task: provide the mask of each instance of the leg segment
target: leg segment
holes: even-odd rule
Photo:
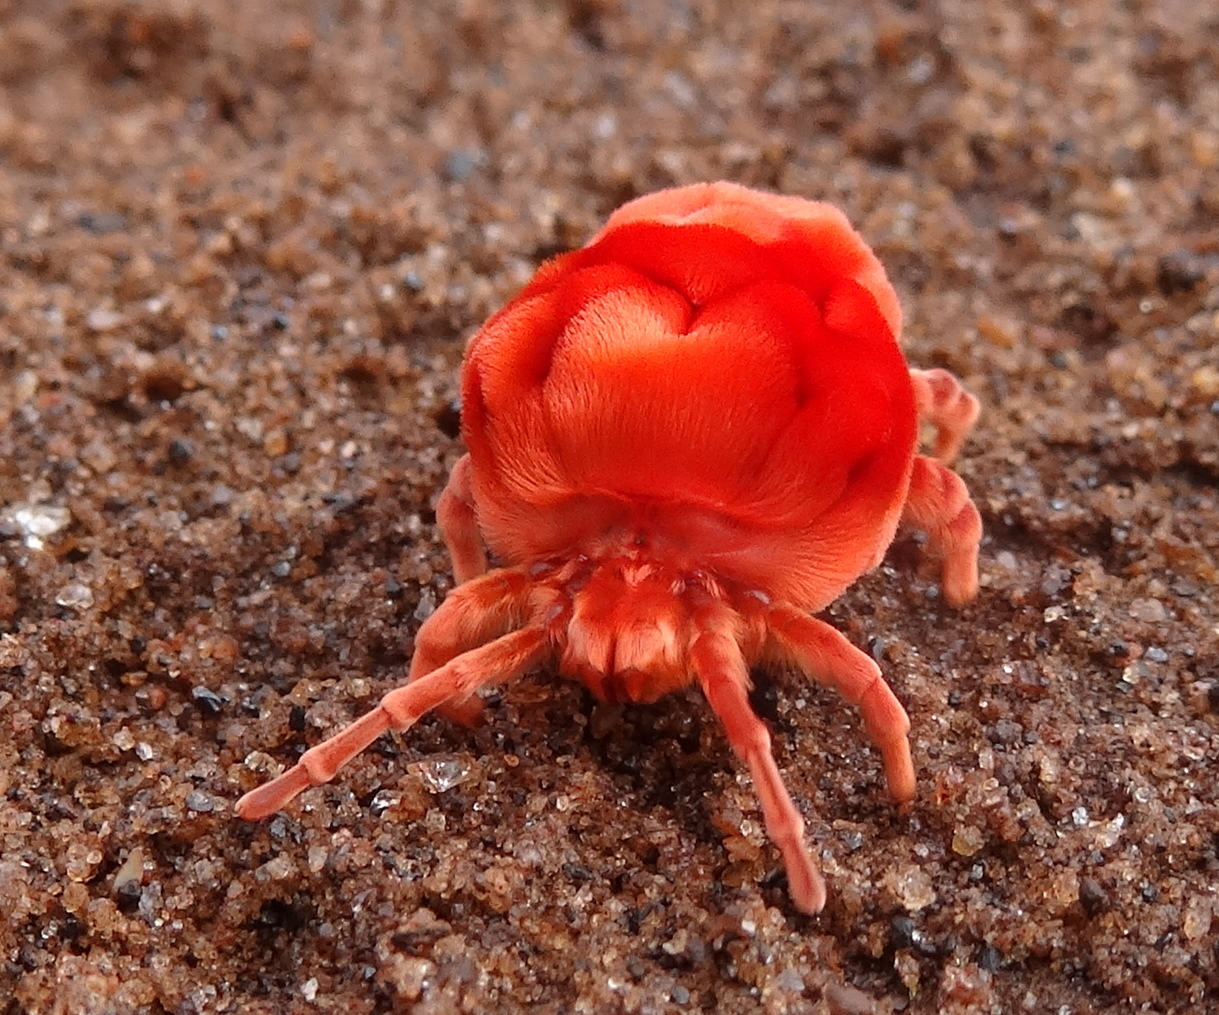
[[[408,676],[408,683],[434,670],[461,654],[525,624],[531,583],[525,574],[515,569],[498,569],[459,586],[451,592],[434,614],[425,621],[416,635],[415,649]],[[440,709],[447,718],[467,726],[476,724],[482,713],[482,703],[476,696],[463,701],[444,704]]]
[[[900,802],[911,801],[915,795],[915,776],[908,743],[909,719],[903,707],[881,675],[879,667],[870,657],[853,645],[835,628],[791,606],[780,604],[769,609],[770,635],[786,657],[795,661],[799,668],[859,707],[868,734],[881,753],[890,794]]]
[[[446,486],[437,503],[437,518],[442,535],[451,555],[456,581],[461,584],[487,571],[487,558],[477,523],[471,486],[471,461],[468,453],[456,463]]]
[[[933,456],[946,464],[954,460],[980,412],[979,401],[964,388],[956,377],[947,371],[940,369],[925,370],[911,369],[910,373],[920,417],[936,427],[937,432]]]
[[[826,897],[825,882],[803,837],[804,822],[785,786],[773,756],[769,732],[748,702],[749,674],[741,650],[732,635],[712,625],[697,637],[690,651],[690,659],[709,704],[722,723],[729,742],[737,756],[748,766],[759,798],[769,836],[779,849],[787,872],[792,899],[801,911],[814,915],[823,908]]]
[[[942,586],[946,600],[953,606],[963,605],[975,597],[978,589],[977,554],[982,531],[981,518],[963,482],[958,475],[939,462],[924,456],[915,456],[909,490],[902,518],[902,523],[927,533],[931,548],[943,556]]]
[[[327,740],[306,751],[297,764],[282,775],[245,795],[236,804],[235,811],[242,818],[258,820],[278,811],[303,790],[329,781],[339,769],[389,729],[406,730],[427,712],[447,702],[463,700],[487,683],[514,679],[544,658],[549,649],[545,633],[540,627],[533,627],[513,632],[457,657],[438,669],[385,695],[378,706]]]

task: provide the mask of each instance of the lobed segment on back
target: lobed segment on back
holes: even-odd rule
[[[518,297],[487,323],[468,349],[464,386],[464,428],[476,475],[473,491],[484,536],[504,560],[517,561],[567,554],[626,514],[662,538],[668,518],[676,541],[706,527],[734,530],[757,553],[769,533],[859,544],[858,531],[892,538],[916,439],[916,411],[907,366],[896,341],[901,311],[878,260],[834,207],[798,199],[777,199],[721,182],[643,198],[618,211],[588,247],[553,260]],[[847,570],[868,567],[875,552],[859,545]]]

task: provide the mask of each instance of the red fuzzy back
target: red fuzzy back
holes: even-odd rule
[[[877,561],[891,539],[903,501],[916,439],[916,413],[906,364],[896,341],[901,312],[881,265],[839,212],[828,205],[760,193],[722,182],[661,192],[623,206],[588,247],[550,261],[512,302],[488,321],[469,347],[463,381],[463,426],[474,467],[474,491],[480,526],[493,551],[510,563],[591,553],[619,538],[645,544],[675,566],[708,570],[816,609]]]

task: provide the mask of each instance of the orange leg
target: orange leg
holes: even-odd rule
[[[955,459],[969,431],[975,423],[980,411],[979,401],[964,388],[956,377],[947,371],[940,369],[925,370],[911,369],[910,373],[920,417],[935,426],[937,431],[933,457],[947,464]]]
[[[908,742],[909,720],[903,707],[881,675],[880,669],[870,657],[852,644],[835,628],[789,605],[779,604],[768,610],[770,634],[786,656],[795,661],[801,670],[833,689],[859,708],[868,734],[881,753],[890,794],[901,803],[913,800],[916,791],[914,770]]]
[[[977,555],[982,532],[981,518],[963,482],[958,475],[939,462],[924,456],[915,456],[909,490],[902,517],[902,523],[926,532],[932,549],[943,556],[942,585],[946,601],[958,607],[970,601],[976,596],[978,588]]]
[[[768,834],[779,849],[784,861],[792,899],[801,911],[811,914],[819,913],[826,901],[825,882],[804,839],[804,822],[784,784],[773,755],[769,731],[753,710],[748,699],[750,681],[746,662],[734,637],[716,628],[723,625],[713,624],[696,638],[690,650],[690,660],[711,708],[723,725],[728,741],[736,754],[749,768],[760,802]]]
[[[487,558],[478,527],[471,486],[471,461],[468,453],[456,463],[446,486],[437,503],[437,520],[452,559],[455,579],[459,585],[487,571]]]
[[[425,676],[387,693],[376,707],[335,735],[305,752],[296,765],[275,779],[245,795],[236,804],[235,811],[241,817],[251,820],[261,819],[279,810],[305,789],[328,782],[339,769],[389,729],[405,731],[427,712],[445,703],[464,700],[486,683],[512,680],[543,659],[549,650],[546,634],[539,626],[511,633],[461,655]]]
[[[528,600],[532,584],[525,574],[515,569],[499,569],[469,581],[453,590],[433,615],[426,620],[416,635],[415,648],[408,676],[409,683],[438,668],[459,655],[523,625],[528,611]],[[460,702],[451,702],[440,706],[441,713],[451,720],[467,726],[478,724],[483,710],[482,700],[475,696]]]

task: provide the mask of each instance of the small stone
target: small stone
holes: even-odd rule
[[[805,989],[805,981],[796,970],[789,967],[781,972],[774,980],[775,986],[790,994],[799,996]]]
[[[1080,880],[1076,872],[1068,869],[1057,872],[1050,878],[1044,892],[1046,911],[1055,918],[1061,918],[1076,903],[1080,901]]]
[[[948,965],[944,971],[939,988],[940,1002],[946,1010],[950,1005],[953,1010],[983,1010],[991,998],[993,977],[990,972],[972,963],[960,964],[953,962]]]
[[[971,825],[959,825],[955,828],[952,840],[952,851],[961,856],[972,857],[982,850],[985,844],[985,838],[981,829]]]
[[[1198,940],[1209,933],[1212,925],[1213,915],[1213,908],[1211,900],[1203,896],[1194,896],[1187,904],[1182,926],[1182,930],[1187,940],[1194,941]]]
[[[411,1002],[418,1000],[423,993],[425,984],[436,976],[437,968],[434,963],[424,958],[396,954],[388,957],[381,970],[379,978],[390,986],[401,1000]]]
[[[1196,369],[1190,376],[1191,385],[1203,398],[1212,398],[1219,395],[1219,368],[1207,365]]]
[[[295,866],[290,857],[282,854],[274,857],[254,870],[254,876],[256,881],[262,882],[283,880],[293,874]]]
[[[455,787],[469,778],[472,768],[471,764],[466,759],[435,759],[416,763],[410,766],[420,777],[426,790],[434,794],[439,794]]]
[[[99,438],[93,438],[80,449],[80,459],[96,473],[103,474],[114,468],[118,461],[118,457],[109,444]]]
[[[1168,619],[1168,613],[1162,602],[1158,599],[1144,598],[1136,598],[1129,604],[1128,613],[1133,619],[1148,623],[1162,623]]]
[[[213,716],[220,714],[226,702],[224,698],[204,686],[200,685],[192,688],[191,697],[206,715]]]
[[[67,527],[72,517],[70,511],[65,507],[42,504],[15,504],[0,513],[0,520],[13,526],[22,535],[25,546],[31,549],[44,549],[46,537],[53,535]]]
[[[1080,879],[1080,901],[1089,918],[1095,916],[1106,909],[1108,905],[1108,895],[1099,882],[1092,878],[1085,877]]]
[[[1019,334],[1019,323],[1010,318],[988,315],[984,315],[978,318],[976,325],[979,333],[982,338],[992,345],[1000,348],[1009,349],[1015,347]]]
[[[688,938],[688,933],[684,928],[680,928],[675,935],[666,942],[660,946],[667,955],[674,956],[682,954],[686,949]]]
[[[422,592],[417,606],[413,613],[414,618],[420,621],[424,621],[436,611],[437,606],[434,594],[430,589],[425,588]]]
[[[375,794],[369,805],[371,813],[376,817],[380,817],[399,803],[401,799],[401,794],[383,788]]]
[[[824,996],[831,1015],[873,1015],[877,1010],[876,1002],[871,997],[852,985],[832,982],[825,987]]]
[[[73,882],[85,882],[92,878],[103,857],[100,850],[83,842],[73,842],[68,847],[66,854],[65,872],[69,880]]]
[[[17,374],[12,383],[11,392],[13,399],[13,404],[23,405],[29,402],[38,391],[39,379],[37,372],[30,370],[25,370]]]
[[[903,985],[912,996],[917,995],[920,987],[920,972],[918,960],[914,955],[907,951],[902,951],[894,959],[894,967]]]
[[[55,601],[59,606],[77,610],[83,610],[93,606],[94,598],[92,590],[86,585],[74,582],[65,586],[56,594]]]
[[[117,894],[125,894],[141,883],[143,875],[144,854],[141,847],[137,846],[132,848],[114,876],[113,885],[113,891]]]
[[[1102,849],[1111,848],[1119,841],[1125,821],[1124,814],[1119,814],[1107,822],[1101,822],[1097,824],[1096,830],[1095,847]]]
[[[122,314],[112,309],[104,308],[95,308],[89,312],[86,318],[86,324],[89,329],[96,332],[106,332],[114,330],[123,323],[124,319]]]
[[[446,159],[445,166],[446,175],[454,182],[463,182],[478,168],[485,162],[485,154],[479,149],[469,150],[457,149],[449,153]]]
[[[215,806],[214,799],[209,795],[201,791],[196,790],[190,792],[187,796],[185,802],[188,809],[197,813],[208,813],[214,810]]]
[[[936,895],[929,875],[919,866],[911,864],[895,869],[886,878],[886,883],[899,903],[909,912],[917,912],[935,903]]]

